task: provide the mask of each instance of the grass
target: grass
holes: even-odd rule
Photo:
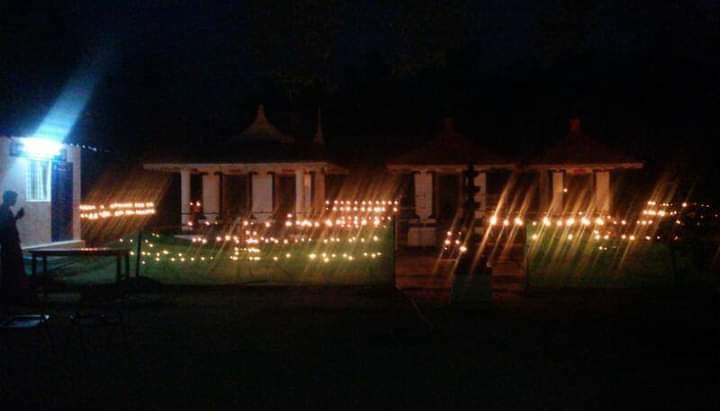
[[[669,287],[675,285],[675,275],[682,279],[702,279],[702,275],[696,267],[688,248],[678,248],[675,252],[675,266],[673,266],[673,252],[667,243],[637,239],[633,241],[619,238],[597,239],[589,232],[569,240],[566,232],[561,228],[543,228],[543,233],[535,240],[532,236],[540,231],[529,226],[527,247],[529,280],[530,286],[541,287],[628,288]]]
[[[353,243],[316,240],[312,243],[278,244],[264,244],[246,248],[229,241],[210,241],[206,244],[196,243],[169,235],[152,234],[143,239],[140,260],[140,272],[142,276],[164,284],[198,285],[250,284],[297,285],[368,285],[393,283],[392,243],[387,236],[379,237],[377,232]],[[70,286],[79,286],[93,284],[105,284],[115,282],[115,258],[49,258],[49,269],[55,278]],[[109,244],[109,246],[125,246],[131,249],[131,274],[135,273],[137,259],[135,238],[129,237]]]

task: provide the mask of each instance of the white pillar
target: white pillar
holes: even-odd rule
[[[433,179],[432,173],[428,172],[414,173],[415,203],[415,212],[421,220],[427,220],[432,215],[433,195]]]
[[[220,208],[220,176],[213,173],[209,173],[202,176],[203,211],[206,218],[210,223],[214,223],[218,219]]]
[[[303,192],[304,190],[303,201],[304,201],[303,208],[306,214],[307,215],[311,214],[313,206],[312,189],[312,183],[313,185],[312,176],[310,173],[305,173],[303,176]]]
[[[564,184],[564,176],[562,171],[552,171],[552,198],[550,208],[551,214],[553,213],[558,214],[562,212],[563,208]]]
[[[305,171],[301,169],[297,169],[295,173],[295,214],[297,218],[304,218],[305,216],[306,208],[306,200],[305,202],[306,191],[304,186],[305,184]]]
[[[549,198],[549,176],[547,171],[543,169],[544,170],[539,171],[538,176],[539,202],[538,212],[543,215],[549,212],[549,207],[550,203]]]
[[[252,205],[251,210],[256,219],[263,222],[267,220],[272,216],[273,208],[273,175],[269,173],[257,174],[252,174]]]
[[[478,188],[478,190],[475,194],[474,199],[477,202],[478,206],[477,210],[475,212],[475,218],[481,218],[485,214],[487,207],[487,200],[486,173],[480,172],[474,179],[474,186]]]
[[[314,173],[313,178],[312,188],[313,192],[313,204],[314,212],[317,216],[324,212],[325,204],[325,173],[321,170]]]
[[[190,169],[183,169],[180,171],[181,181],[181,223],[183,227],[187,227],[187,225],[190,220],[190,208],[191,184]]]
[[[604,215],[609,215],[611,208],[610,176],[610,171],[597,171],[595,174],[595,189],[596,209],[597,213]]]

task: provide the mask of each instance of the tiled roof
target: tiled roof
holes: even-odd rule
[[[253,142],[257,141],[262,142],[275,142],[287,144],[295,142],[295,138],[284,133],[283,133],[271,123],[270,123],[265,115],[264,107],[261,103],[258,108],[256,117],[252,124],[238,136],[232,138],[232,140],[240,142]]]
[[[250,126],[238,135],[209,144],[187,145],[180,147],[175,146],[164,154],[155,154],[144,160],[148,162],[218,163],[258,163],[331,161],[321,137],[317,139],[318,143],[301,141],[296,142],[295,138],[282,132],[267,120],[263,106],[260,105],[255,119]]]
[[[171,161],[191,163],[260,163],[329,161],[329,157],[323,145],[308,143],[285,144],[276,142],[256,141],[241,142],[229,141],[206,148],[197,148],[193,150],[184,150],[186,154],[180,156],[162,159],[164,161]],[[161,159],[155,159],[152,161],[160,161]]]
[[[595,140],[583,132],[580,127],[580,121],[573,118],[570,122],[570,126],[568,134],[561,142],[547,149],[538,156],[530,161],[529,165],[533,166],[552,165],[574,165],[597,164],[632,164],[641,165],[636,160],[622,152],[611,148]]]
[[[490,165],[499,164],[507,164],[509,161],[471,141],[456,131],[450,119],[446,119],[444,128],[430,141],[417,148],[388,161],[387,165],[465,165],[469,163]]]

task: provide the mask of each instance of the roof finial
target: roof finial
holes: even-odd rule
[[[264,105],[259,103],[257,111],[256,119],[262,121],[267,121],[264,110]]]
[[[313,143],[316,144],[324,144],[324,140],[322,124],[322,118],[321,111],[320,107],[318,107],[317,118],[317,129],[313,139]]]
[[[265,115],[263,104],[259,104],[258,107],[256,117],[252,124],[241,133],[239,137],[241,140],[254,141],[276,142],[285,143],[294,143],[294,137],[284,134],[268,121]]]

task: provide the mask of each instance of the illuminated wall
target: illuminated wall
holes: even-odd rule
[[[22,156],[11,156],[11,142],[18,139],[0,137],[0,192],[11,190],[18,193],[18,201],[13,209],[16,213],[20,208],[24,208],[26,213],[24,218],[17,223],[23,247],[51,243],[52,231],[51,211],[52,207],[51,201],[27,201],[27,177],[28,159]],[[65,148],[68,162],[73,164],[73,203],[72,236],[74,240],[80,240],[80,223],[79,214],[77,210],[80,203],[81,187],[81,160],[79,147],[66,145]]]

